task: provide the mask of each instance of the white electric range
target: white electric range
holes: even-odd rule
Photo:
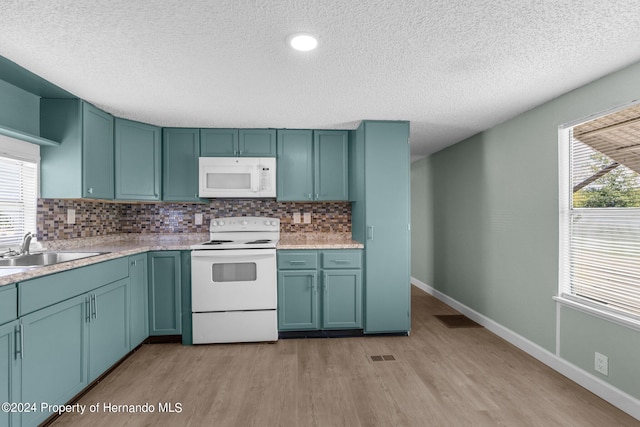
[[[280,219],[258,217],[214,218],[210,224],[210,241],[191,246],[193,344],[268,341],[278,340],[277,319],[277,278],[276,247],[280,234]]]

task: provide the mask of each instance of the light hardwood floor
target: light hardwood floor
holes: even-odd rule
[[[78,402],[85,405],[100,404],[100,412],[93,414],[66,414],[55,421],[54,427],[74,426],[350,426],[639,426],[639,422],[534,359],[483,328],[447,329],[432,315],[454,313],[452,309],[418,289],[412,288],[412,332],[410,337],[378,337],[280,340],[275,344],[249,344],[186,346],[174,344],[156,344],[143,346]],[[153,413],[104,413],[104,403],[131,405],[149,403],[157,410]],[[182,413],[158,413],[158,402],[181,403]],[[394,361],[371,361],[371,355],[393,355]]]

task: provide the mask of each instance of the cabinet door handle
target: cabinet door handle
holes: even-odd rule
[[[367,226],[367,240],[374,240],[374,227],[372,226]]]
[[[24,325],[20,324],[20,349],[21,359],[23,359],[24,355],[24,335],[23,326]]]
[[[315,199],[318,200],[319,199],[319,195],[317,192],[315,195]]]
[[[85,320],[87,323],[91,321],[90,301],[90,297],[88,295],[85,299]]]
[[[307,199],[310,199],[311,201],[312,197],[312,194],[310,193],[308,194],[307,195]]]
[[[88,194],[93,194],[93,188],[88,188],[87,190]]]
[[[96,294],[92,294],[91,298],[92,306],[92,317],[93,319],[97,319],[97,301]]]
[[[24,346],[23,331],[23,326],[21,323],[17,325],[16,324],[14,332],[15,330],[14,355],[15,359],[18,359],[18,354],[20,355],[20,359],[23,359],[23,350]],[[18,336],[19,334],[19,338],[18,340]]]
[[[339,264],[347,264],[351,261],[347,260],[343,260],[337,259],[336,260],[332,260],[332,262]]]
[[[302,265],[306,264],[306,261],[302,260],[292,260],[288,263],[295,265]]]

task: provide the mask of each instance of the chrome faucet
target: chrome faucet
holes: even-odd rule
[[[20,248],[20,253],[18,254],[22,255],[29,254],[29,249],[30,243],[33,237],[33,233],[29,232],[24,235],[22,244]]]

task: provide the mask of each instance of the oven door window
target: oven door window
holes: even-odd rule
[[[244,262],[242,263],[214,263],[212,266],[212,281],[220,283],[225,282],[249,282],[256,281],[257,277],[257,268],[255,262]]]

